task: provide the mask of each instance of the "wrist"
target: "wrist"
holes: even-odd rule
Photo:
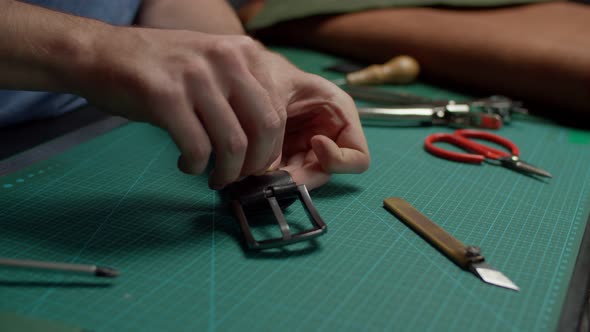
[[[92,43],[96,32],[109,25],[93,20],[74,16],[15,1],[5,1],[0,4],[0,59],[0,89],[29,90],[34,90],[58,92],[71,92],[76,86],[73,73],[80,68],[86,67],[88,56],[92,51]]]
[[[88,88],[88,84],[94,80],[96,75],[101,72],[101,68],[105,66],[104,62],[108,60],[103,58],[103,54],[108,47],[107,43],[116,36],[116,27],[110,25],[102,22],[89,20],[90,22],[82,29],[73,29],[67,32],[58,40],[56,40],[52,46],[54,55],[51,64],[51,75],[56,78],[55,84],[60,91],[82,95],[84,91]]]

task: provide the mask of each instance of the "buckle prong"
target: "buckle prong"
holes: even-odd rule
[[[291,238],[290,228],[283,214],[276,198],[277,197],[270,196],[272,197],[267,197],[267,199],[270,205],[276,219],[279,225],[281,232],[283,236],[282,237],[283,240],[287,240]]]

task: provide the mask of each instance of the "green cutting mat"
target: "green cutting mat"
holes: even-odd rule
[[[519,144],[524,159],[551,172],[555,178],[544,182],[500,167],[459,164],[435,158],[422,150],[422,141],[427,134],[451,129],[365,127],[372,154],[372,169],[361,175],[336,175],[329,184],[311,193],[317,207],[328,224],[329,232],[306,250],[252,254],[242,251],[237,226],[217,194],[207,188],[206,178],[185,176],[176,170],[177,150],[164,132],[144,124],[129,124],[47,160],[0,179],[0,256],[112,265],[122,270],[122,276],[110,283],[85,277],[4,270],[0,272],[0,310],[102,331],[247,330],[321,330],[552,331],[556,327],[588,214],[590,198],[590,140],[581,139],[589,134],[530,119],[515,122],[499,132]],[[517,293],[485,284],[468,272],[462,271],[381,207],[383,198],[400,195],[465,243],[481,246],[488,260],[523,289]],[[310,52],[281,49],[284,54],[304,69],[317,72],[335,59]],[[437,97],[453,95],[448,91],[418,84],[407,89]],[[293,210],[288,217],[303,218],[299,210]]]

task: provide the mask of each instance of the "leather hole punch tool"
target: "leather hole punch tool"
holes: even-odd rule
[[[238,182],[231,184],[227,189],[233,210],[237,217],[242,232],[245,238],[248,249],[258,250],[281,247],[291,244],[316,238],[327,232],[327,227],[313,204],[305,185],[297,185],[287,171],[273,171],[260,176],[250,176]],[[259,240],[255,239],[249,222],[246,216],[247,212],[266,210],[272,209],[275,219],[279,226],[282,237]],[[301,201],[306,213],[312,224],[312,228],[293,234],[282,211],[298,199]]]

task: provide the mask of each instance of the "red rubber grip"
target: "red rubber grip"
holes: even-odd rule
[[[476,130],[462,129],[456,131],[452,134],[440,133],[434,134],[427,136],[424,142],[424,146],[426,150],[436,156],[455,161],[469,163],[482,163],[486,158],[493,159],[498,159],[503,157],[507,157],[511,155],[519,156],[519,150],[517,146],[507,139],[497,135],[482,131]],[[462,153],[445,150],[434,145],[435,142],[447,142],[472,153]],[[487,146],[474,141],[468,138],[473,138],[485,140],[496,143],[509,149],[510,153]]]

